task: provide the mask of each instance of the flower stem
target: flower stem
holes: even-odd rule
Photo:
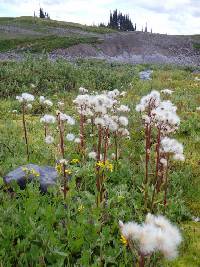
[[[67,182],[66,167],[64,163],[63,165],[63,171],[64,183],[63,187],[64,199],[66,199],[67,191],[68,187],[67,186]]]
[[[57,117],[58,121],[58,125],[60,136],[60,148],[62,157],[64,160],[65,155],[64,146],[64,131],[61,119],[60,120],[60,115],[59,113]]]
[[[145,258],[143,254],[141,252],[139,260],[139,267],[144,267],[145,265]]]
[[[44,127],[44,133],[46,139],[47,136],[47,124],[45,122]]]
[[[164,197],[164,214],[165,214],[167,203],[167,197],[168,183],[168,172],[169,158],[169,154],[167,157],[167,163],[165,177],[165,182]]]
[[[117,164],[118,162],[118,143],[117,136],[117,132],[114,133],[115,149],[115,160]]]
[[[22,106],[22,116],[23,124],[24,134],[26,146],[27,159],[29,162],[29,146],[28,141],[27,130],[26,126],[25,113],[25,103],[23,103]]]
[[[96,168],[97,177],[96,178],[96,185],[98,193],[97,196],[97,206],[99,206],[100,202],[100,198],[101,186],[100,169],[100,168],[98,165]],[[97,161],[98,163],[101,159],[101,154],[102,138],[102,129],[100,125],[99,124],[98,131],[98,138],[97,155]]]
[[[108,143],[109,128],[106,128],[105,132],[104,141],[104,164],[105,164],[107,157]]]
[[[83,108],[81,105],[80,123],[80,137],[81,141],[80,146],[81,144],[81,150],[84,156],[85,152],[84,146],[85,148],[84,139],[84,117],[82,113]]]

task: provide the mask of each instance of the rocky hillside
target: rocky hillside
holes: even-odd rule
[[[72,60],[79,58],[92,58],[105,59],[109,61],[115,61],[131,63],[172,63],[182,65],[189,65],[200,66],[200,35],[191,36],[187,36],[156,34],[137,32],[115,32],[106,28],[91,26],[87,26],[78,24],[48,20],[35,19],[30,17],[22,17],[20,18],[0,18],[0,60],[13,59],[21,59],[23,51],[29,51],[33,53],[40,53],[44,50],[48,52],[50,57],[53,59],[60,57],[66,58]]]

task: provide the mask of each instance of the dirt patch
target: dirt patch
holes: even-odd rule
[[[200,51],[193,48],[193,41],[192,37],[188,36],[174,36],[157,34],[153,34],[137,32],[129,32],[127,33],[121,33],[107,34],[103,36],[101,43],[94,46],[90,45],[76,45],[72,47],[65,49],[60,49],[53,52],[50,56],[54,58],[59,56],[67,59],[86,58],[90,58],[105,59],[109,61],[114,61],[130,63],[134,64],[141,63],[165,63],[183,65],[189,65],[200,66]]]
[[[99,34],[90,33],[89,36],[93,35],[99,38],[99,43],[94,45],[86,44],[80,44],[72,46],[66,49],[58,49],[50,53],[49,55],[52,60],[61,57],[70,60],[74,60],[78,58],[91,58],[104,59],[108,61],[114,61],[133,64],[144,63],[165,63],[181,65],[185,65],[200,66],[200,49],[194,49],[194,36],[178,36],[159,34],[154,34],[138,32],[116,32],[118,33],[103,34],[99,35]],[[78,29],[55,28],[49,27],[46,33],[61,36],[83,35],[87,36],[88,33]],[[15,59],[22,58],[14,51],[0,54],[0,60]],[[200,43],[200,38],[196,38],[195,43]],[[18,31],[18,28],[6,29],[11,30]],[[21,31],[24,33],[29,33]]]

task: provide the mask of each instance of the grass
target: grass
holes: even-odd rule
[[[77,88],[82,85],[90,90],[118,89],[128,91],[123,103],[128,104],[131,108],[129,129],[131,134],[131,140],[126,140],[121,147],[124,157],[120,160],[119,169],[111,174],[106,185],[108,192],[108,205],[102,219],[102,210],[96,208],[94,196],[95,188],[94,183],[95,179],[91,162],[87,161],[74,169],[74,175],[70,184],[70,193],[66,203],[62,201],[61,195],[54,192],[41,196],[37,188],[30,184],[27,193],[15,187],[16,195],[0,191],[1,206],[0,233],[2,241],[0,245],[0,266],[99,266],[101,261],[106,266],[131,266],[131,255],[121,243],[117,224],[119,219],[142,221],[144,214],[144,209],[141,197],[141,185],[144,173],[143,169],[144,153],[143,132],[139,117],[135,111],[135,106],[143,95],[147,94],[152,88],[159,91],[164,88],[170,88],[175,90],[170,99],[177,107],[181,121],[181,127],[175,137],[184,144],[185,163],[173,163],[170,169],[171,184],[170,191],[170,201],[167,216],[180,227],[184,238],[180,251],[180,255],[174,262],[164,261],[157,267],[200,267],[199,252],[200,224],[191,221],[191,215],[200,216],[200,181],[199,156],[200,114],[196,111],[196,107],[200,106],[200,83],[195,78],[191,68],[178,68],[173,66],[129,65],[111,64],[101,61],[91,61],[80,60],[74,65],[62,60],[51,62],[45,58],[38,60],[30,58],[23,62],[0,62],[0,142],[0,176],[4,176],[10,170],[27,163],[24,151],[24,143],[21,126],[21,115],[19,106],[14,97],[24,91],[30,92],[37,96],[42,95],[48,96],[55,104],[52,113],[57,109],[56,104],[58,100],[64,101],[66,113],[74,116],[78,120],[72,101],[78,93]],[[27,116],[31,154],[31,162],[42,165],[55,165],[55,148],[45,145],[43,138],[43,129],[39,121],[41,112],[36,102],[33,107],[32,115]],[[147,68],[154,69],[152,81],[139,81],[138,72]],[[67,146],[67,157],[70,159],[79,157],[74,146],[70,142]],[[82,186],[77,191],[75,181],[77,174]],[[13,109],[19,110],[17,115],[11,114]],[[76,125],[73,132],[78,133],[78,129]],[[84,209],[80,212],[80,205],[84,205]],[[119,199],[119,191],[124,197]],[[29,85],[36,84],[34,88]]]
[[[68,29],[75,29],[84,31],[89,32],[102,34],[115,32],[115,30],[103,27],[93,26],[81,25],[83,24],[68,22],[60,21],[43,19],[31,17],[26,16],[28,17],[23,16],[25,17],[10,18],[2,17],[0,19],[0,25],[13,25],[18,26],[23,28],[24,27],[29,29],[32,28],[36,30],[41,31],[48,28],[49,27]]]
[[[35,53],[40,53],[44,51],[49,52],[50,52],[56,49],[62,48],[66,48],[76,44],[87,43],[94,44],[100,41],[95,37],[70,37],[50,36],[46,36],[44,37],[26,37],[7,39],[1,39],[0,42],[0,52],[3,52],[15,49],[23,51],[27,51]]]
[[[196,49],[200,49],[200,43],[193,43],[193,47]]]
[[[82,25],[77,23],[66,22],[51,20],[37,18],[31,17],[20,17],[14,18],[0,17],[0,26],[6,26],[10,27],[10,32],[4,31],[4,28],[0,29],[0,52],[5,52],[11,50],[19,50],[39,53],[43,51],[50,52],[56,49],[62,48],[66,48],[78,44],[85,43],[94,44],[101,41],[95,34],[101,34],[110,33],[114,31],[103,27]],[[60,29],[61,30],[68,30],[70,32],[62,33],[62,37],[59,33]],[[51,32],[56,29],[58,32],[53,33]],[[16,26],[19,31],[15,31]]]

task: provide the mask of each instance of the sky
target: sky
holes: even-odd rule
[[[141,30],[143,26],[147,23],[149,31],[152,27],[153,32],[159,33],[176,34],[200,34],[200,0],[0,0],[0,17],[32,16],[35,10],[37,15],[38,13],[40,5],[50,15],[51,19],[73,22],[90,25],[94,24],[98,24],[101,22],[107,23],[109,18],[109,13],[116,8],[122,12],[130,15],[132,22],[137,24],[137,29]]]

